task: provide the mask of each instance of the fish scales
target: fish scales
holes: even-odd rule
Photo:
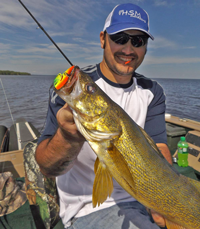
[[[135,198],[146,206],[150,208],[155,210],[167,218],[174,221],[175,217],[184,219],[191,222],[196,218],[200,216],[199,212],[200,208],[199,206],[200,194],[199,190],[195,190],[193,186],[189,185],[188,184],[188,179],[173,171],[168,163],[162,157],[158,157],[157,153],[156,153],[143,136],[137,134],[130,134],[133,132],[138,134],[137,125],[131,125],[132,122],[128,123],[124,122],[126,124],[124,128],[124,135],[129,136],[124,138],[124,144],[119,144],[116,146],[123,155],[126,160],[131,172],[135,185],[137,196],[134,196]],[[186,210],[186,199],[189,206],[187,215],[185,214]],[[197,211],[188,213],[195,205]],[[199,228],[199,223],[195,223],[192,228]],[[138,164],[134,164],[134,169],[132,166],[132,160],[137,161]],[[137,147],[133,142],[140,142]],[[185,185],[188,185],[188,189],[185,189]],[[143,154],[136,153],[138,152],[143,152]],[[194,198],[195,195],[198,198]]]
[[[163,216],[166,220],[167,225],[169,229],[177,228],[184,229],[200,229],[200,183],[191,179],[185,177],[176,172],[168,162],[164,158],[151,138],[146,134],[144,130],[135,123],[122,108],[115,103],[96,85],[88,75],[84,73],[76,66],[73,71],[69,76],[72,82],[77,82],[70,85],[67,82],[64,87],[58,90],[54,88],[57,94],[67,102],[73,110],[74,118],[79,131],[81,132],[97,155],[97,159],[94,166],[95,176],[93,191],[93,206],[99,205],[105,201],[107,197],[111,195],[112,191],[112,177],[131,195],[146,207],[154,210]],[[102,188],[101,184],[106,186]]]

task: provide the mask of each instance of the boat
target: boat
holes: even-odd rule
[[[63,229],[63,225],[59,216],[59,207],[55,179],[44,177],[40,171],[39,167],[35,160],[35,152],[37,144],[37,141],[40,135],[39,131],[29,122],[22,118],[20,118],[9,128],[0,125],[0,200],[0,204],[3,208],[0,207],[0,228],[10,228],[20,229],[24,228],[39,229],[49,229],[54,228],[59,229]],[[13,197],[16,200],[13,202]]]
[[[16,120],[16,122],[9,128],[5,127],[7,126],[0,125],[0,163],[1,173],[9,171],[12,172],[14,178],[23,177],[25,176],[24,168],[23,163],[23,150],[25,146],[28,142],[32,141],[38,138],[40,135],[39,131],[29,122],[27,122],[24,118],[20,118]]]
[[[30,123],[21,118],[16,121],[9,129],[4,126],[0,126],[0,163],[1,173],[10,172],[12,173],[12,177],[16,180],[20,180],[26,184],[26,194],[28,201],[10,214],[7,214],[0,217],[0,228],[12,228],[19,229],[24,228],[49,229],[53,228],[58,229],[63,228],[61,220],[59,217],[59,210],[58,197],[56,189],[55,179],[47,178],[42,175],[34,157],[37,144],[37,140],[40,135],[39,131]],[[168,145],[173,158],[173,165],[181,174],[200,181],[200,122],[184,118],[177,117],[170,114],[165,115]],[[189,154],[188,158],[189,166],[184,168],[177,165],[177,144],[181,136],[185,136],[189,146]],[[20,216],[22,220],[18,220]]]
[[[200,180],[200,122],[185,118],[181,118],[174,116],[170,114],[166,114],[165,116],[167,135],[167,140],[170,151],[172,155],[173,161],[173,166],[181,173],[192,178]],[[188,151],[188,159],[189,167],[184,168],[177,165],[177,161],[178,157],[177,152],[177,144],[180,139],[181,136],[185,136],[187,142],[189,146]]]

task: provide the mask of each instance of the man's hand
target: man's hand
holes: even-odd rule
[[[46,139],[41,142],[38,146],[36,152],[36,160],[40,167],[42,173],[46,176],[53,177],[61,175],[69,171],[73,166],[74,162],[78,155],[84,143],[85,139],[78,130],[74,121],[72,112],[67,103],[57,112],[57,120],[59,126],[54,136]]]
[[[86,140],[85,139],[80,133],[78,130],[74,121],[72,111],[67,103],[57,112],[57,114],[56,119],[57,117],[58,124],[60,128],[60,132],[64,138],[68,139],[82,142]]]
[[[165,227],[166,223],[165,224],[165,219],[163,217],[153,210],[147,209],[147,211],[151,214],[153,219],[158,226],[161,227]]]

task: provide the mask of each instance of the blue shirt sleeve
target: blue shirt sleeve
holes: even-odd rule
[[[154,94],[154,98],[153,99],[149,105],[144,129],[147,133],[153,139],[155,143],[163,143],[167,144],[167,138],[165,120],[165,111],[166,107],[165,102],[165,96],[163,90],[163,88],[155,81],[153,81],[153,85],[151,89],[152,93]]]
[[[56,115],[59,109],[62,108],[65,103],[65,101],[60,98],[54,91],[51,91],[51,94],[49,104],[46,121],[44,130],[41,135],[39,139],[38,140],[38,144],[42,141],[53,136],[56,132],[58,127],[57,118],[56,120]]]
[[[153,81],[151,88],[147,88],[154,94],[154,98],[153,99],[149,105],[146,118],[144,129],[147,133],[155,142],[156,143],[166,143],[167,145],[167,139],[165,121],[165,96],[162,88],[157,82]],[[41,135],[41,136],[38,141],[38,144],[45,139],[52,137],[56,132],[58,127],[57,118],[56,120],[56,115],[59,109],[62,108],[65,103],[65,101],[60,98],[54,91],[51,91],[51,93],[46,122],[44,130]]]

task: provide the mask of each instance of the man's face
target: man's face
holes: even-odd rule
[[[125,44],[124,45],[118,44],[111,40],[108,34],[107,33],[105,37],[103,32],[101,32],[100,37],[101,43],[101,47],[104,48],[104,59],[105,63],[111,72],[117,75],[124,76],[129,76],[133,74],[138,67],[139,67],[143,60],[146,52],[147,44],[143,46],[139,47],[135,47],[131,44],[131,40],[129,38],[129,41]],[[142,32],[137,30],[128,30],[124,32],[130,35],[146,35]],[[129,61],[131,62],[127,63],[125,63]]]

